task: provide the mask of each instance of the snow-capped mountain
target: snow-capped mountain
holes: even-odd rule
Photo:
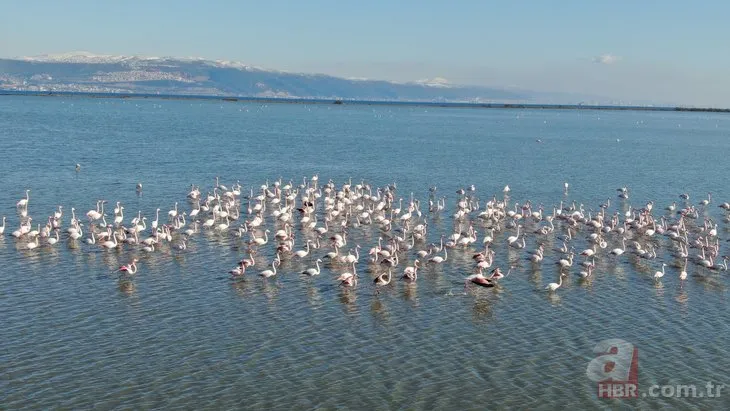
[[[238,62],[197,58],[185,58],[107,55],[85,52],[73,52],[61,54],[44,55],[11,59],[0,59],[0,90],[31,91],[68,91],[100,93],[133,93],[183,95],[208,95],[260,97],[313,98],[367,100],[478,102],[530,102],[535,100],[536,93],[493,88],[455,85],[440,77],[406,83],[354,78],[349,79],[325,75],[294,73],[265,69]]]
[[[82,51],[57,54],[48,54],[33,56],[20,57],[19,60],[25,61],[38,62],[74,63],[115,63],[131,59],[136,57],[105,55],[100,55]]]
[[[197,57],[188,57],[184,58],[174,57],[138,56],[113,55],[97,54],[84,51],[71,52],[58,54],[46,54],[34,56],[26,56],[18,58],[17,60],[32,62],[55,63],[75,63],[98,64],[113,64],[118,63],[130,65],[143,65],[152,66],[166,63],[183,62],[199,62],[216,67],[227,68],[234,68],[246,70],[254,70],[252,69],[265,70],[238,62],[223,60],[208,60]]]

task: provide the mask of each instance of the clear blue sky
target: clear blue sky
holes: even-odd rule
[[[455,0],[285,1],[183,1],[0,0],[0,57],[11,57],[83,50],[100,54],[137,54],[159,56],[190,56],[241,61],[266,68],[401,81],[440,77],[456,83],[592,94],[630,101],[651,101],[730,107],[730,53],[724,44],[730,36],[730,2],[717,0],[699,2],[675,1],[518,1]]]

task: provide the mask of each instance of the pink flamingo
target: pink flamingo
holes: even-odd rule
[[[477,285],[484,287],[494,287],[495,283],[490,279],[484,276],[480,267],[478,274],[474,274],[469,276],[465,279],[465,290],[466,290],[470,282]]]
[[[134,258],[131,263],[121,266],[118,271],[125,272],[129,274],[135,274],[137,271],[137,266],[136,264],[139,260],[136,258]]]

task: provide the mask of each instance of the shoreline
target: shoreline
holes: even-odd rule
[[[132,99],[187,100],[206,100],[236,103],[240,102],[282,104],[321,104],[346,105],[410,106],[457,108],[510,109],[584,110],[637,111],[692,112],[717,113],[730,113],[730,109],[724,108],[696,107],[668,106],[626,106],[604,105],[562,104],[517,103],[484,103],[450,102],[406,101],[356,100],[338,99],[255,97],[159,94],[127,93],[57,92],[40,92],[0,90],[0,96],[61,97],[86,98]]]

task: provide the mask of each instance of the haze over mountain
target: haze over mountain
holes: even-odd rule
[[[596,104],[609,104],[616,103],[603,99],[572,94],[531,92],[533,91],[450,84],[447,79],[436,77],[432,79],[403,83],[379,80],[344,78],[327,75],[294,73],[265,69],[232,61],[184,58],[101,55],[84,52],[74,52],[58,55],[44,55],[11,59],[0,59],[0,90],[51,92],[124,93],[230,96],[280,98],[307,98],[391,101],[466,102],[483,103],[487,102],[546,103],[577,104],[582,102]]]

